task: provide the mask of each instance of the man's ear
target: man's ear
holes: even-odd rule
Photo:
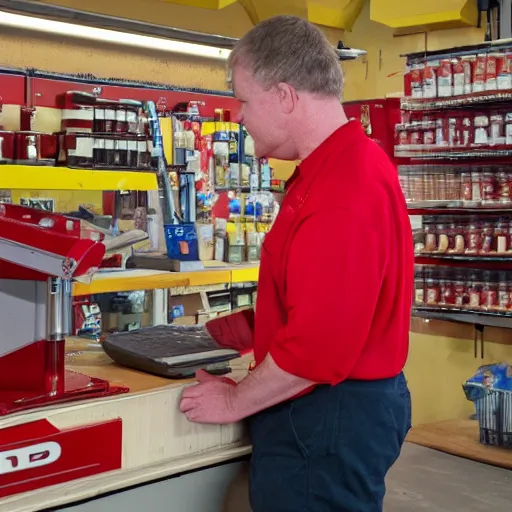
[[[283,113],[288,114],[292,113],[295,108],[297,107],[298,97],[294,87],[286,83],[281,82],[276,85],[276,91],[281,107]]]

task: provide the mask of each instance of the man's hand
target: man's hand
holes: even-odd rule
[[[196,377],[199,383],[185,389],[182,396],[180,406],[180,411],[184,413],[189,421],[198,423],[223,424],[233,423],[242,420],[235,406],[235,397],[236,383],[229,378],[212,376],[202,369],[196,373]]]
[[[229,378],[212,376],[202,370],[196,373],[199,384],[185,389],[179,409],[185,413],[188,419],[193,422],[203,423],[224,424],[237,422],[294,396],[314,386],[314,382],[288,373],[279,368],[269,353],[264,361],[253,371],[237,384]]]

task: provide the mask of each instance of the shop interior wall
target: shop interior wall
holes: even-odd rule
[[[38,36],[28,32],[3,30],[0,36],[1,51],[0,66],[33,67],[45,70],[69,73],[91,73],[98,76],[145,80],[189,87],[199,87],[222,90],[226,89],[224,63],[199,58],[183,57],[157,51],[145,51],[81,41],[59,36]],[[472,413],[472,405],[463,398],[461,383],[473,373],[482,360],[474,356],[473,327],[443,322],[414,321],[412,326],[410,356],[406,371],[413,395],[413,420],[414,424],[466,416]],[[351,32],[327,31],[332,43],[344,38],[347,45],[367,49],[367,59],[345,63],[345,101],[382,97],[401,92],[404,61],[399,55],[404,53],[481,42],[484,31],[476,28],[457,29],[395,37],[392,30],[369,20],[369,8],[367,4]],[[241,36],[253,26],[239,3],[218,11],[209,11],[152,0],[139,1],[103,0],[89,0],[86,5],[88,10],[184,28],[236,37]],[[101,201],[101,192],[27,191],[18,191],[17,196],[40,196],[55,197],[60,208],[69,209],[81,203],[95,204]],[[512,361],[512,348],[509,341],[508,331],[486,330],[484,334],[487,341],[484,362]],[[84,3],[80,0],[52,0],[48,2],[84,9]],[[294,167],[277,163],[283,177]]]
[[[2,29],[0,36],[0,66],[30,68],[63,73],[87,73],[106,78],[119,78],[217,90],[226,90],[225,63],[221,61],[184,56],[156,50],[146,50],[93,42],[55,35],[41,35],[27,31]],[[45,3],[59,4],[69,7],[136,19],[159,24],[235,37],[240,37],[251,28],[252,24],[242,7],[237,3],[220,11],[211,11],[173,4],[158,0],[118,1],[90,0],[86,2],[69,0],[63,1],[53,0]],[[101,208],[102,192],[31,191],[23,190],[13,192],[13,200],[18,201],[20,197],[55,197],[57,207],[62,211],[73,209],[82,203],[92,205],[96,209]]]

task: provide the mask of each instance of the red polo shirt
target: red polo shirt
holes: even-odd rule
[[[407,357],[410,313],[412,303],[414,271],[412,231],[396,169],[378,145],[366,136],[357,121],[351,121],[336,131],[302,162],[289,183],[278,217],[263,244],[256,309],[254,349],[256,364],[260,364],[269,352],[279,367],[289,373],[320,383],[335,384],[347,379],[371,380],[396,376],[402,371]]]

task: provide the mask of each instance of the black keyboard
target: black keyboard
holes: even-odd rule
[[[213,369],[212,373],[227,373],[228,367],[219,363],[224,363],[241,356],[236,350],[220,348],[203,326],[185,326],[165,325],[145,328],[127,332],[122,332],[108,335],[102,344],[106,353],[118,364],[146,372],[169,378],[186,378],[194,375],[195,371],[199,369]]]

